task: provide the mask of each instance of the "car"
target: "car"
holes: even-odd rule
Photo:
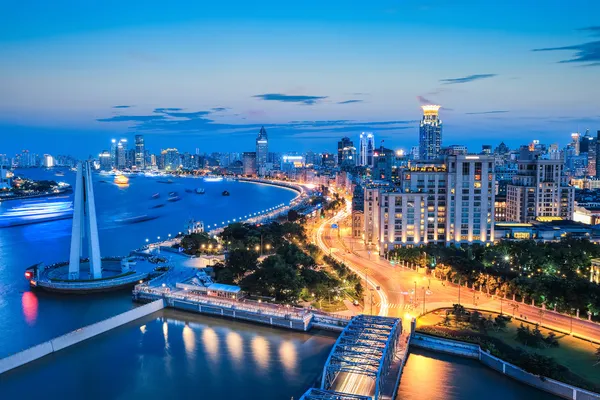
[[[380,290],[380,286],[376,286],[376,290]]]
[[[358,306],[359,304],[358,300],[354,300],[353,303],[354,306]]]

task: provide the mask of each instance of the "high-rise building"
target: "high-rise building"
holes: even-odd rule
[[[243,169],[243,175],[250,176],[255,176],[257,173],[257,156],[256,152],[244,152],[242,157]]]
[[[139,170],[143,170],[145,167],[145,148],[144,139],[143,135],[135,135],[135,167]]]
[[[482,150],[481,154],[488,155],[492,154],[492,146],[490,145],[482,145]]]
[[[563,160],[541,159],[540,156],[534,154],[529,157],[525,156],[518,160],[518,171],[511,184],[507,185],[506,216],[507,221],[526,223],[533,221],[539,217],[559,217],[571,221],[574,209],[574,188],[568,185],[564,171]]]
[[[388,186],[366,187],[364,198],[364,214],[365,242],[377,245],[381,255],[392,249],[399,247],[424,245],[429,243],[450,244],[490,243],[494,241],[494,166],[493,157],[484,155],[450,155],[445,160],[419,161],[411,164],[403,170],[400,186]]]
[[[576,156],[580,154],[580,135],[577,131],[576,133],[572,133],[571,136],[572,141],[571,142],[569,145],[573,149]]]
[[[597,131],[596,144],[595,143],[596,150],[596,154],[595,152],[596,160],[596,164],[595,162],[596,170],[596,175],[595,173],[596,178],[600,178],[600,130]]]
[[[343,137],[339,142],[338,140],[337,151],[338,160],[337,158],[338,166],[342,166],[344,159],[344,150],[345,148],[354,147],[352,142],[348,137]]]
[[[117,168],[117,147],[118,147],[116,138],[111,140],[110,156],[111,168]]]
[[[324,167],[330,168],[334,168],[336,164],[336,162],[333,154],[329,153],[323,153],[321,157],[321,165]]]
[[[178,170],[181,164],[180,156],[176,148],[169,148],[161,151],[161,156],[164,160],[164,169],[170,171]]]
[[[442,141],[442,122],[439,118],[439,110],[441,106],[437,105],[425,105],[421,107],[423,111],[423,116],[420,123],[419,140],[419,160],[433,160],[439,157]]]
[[[373,158],[375,146],[374,141],[374,137],[373,133],[363,132],[360,134],[359,149],[359,165],[367,167],[373,167]]]
[[[111,162],[112,157],[110,152],[106,150],[105,150],[99,154],[99,159],[100,169],[103,171],[110,171],[112,168],[112,160]]]
[[[353,146],[343,147],[342,152],[341,167],[344,168],[349,168],[353,167],[357,165],[357,159],[358,157],[356,148]]]
[[[266,130],[263,125],[260,130],[258,135],[256,139],[256,167],[258,171],[259,175],[263,176],[267,174],[268,152],[268,138]]]
[[[120,139],[117,144],[116,153],[116,168],[120,170],[125,169],[127,166],[128,154],[127,144],[127,140],[125,139]]]
[[[50,168],[54,166],[55,164],[54,159],[51,155],[47,154],[44,154],[43,159],[43,166],[46,168]]]

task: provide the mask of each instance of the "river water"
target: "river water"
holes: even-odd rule
[[[215,399],[296,399],[318,379],[327,356],[336,339],[335,335],[323,332],[299,333],[235,321],[167,310],[136,321],[29,365],[0,376],[0,399],[38,399],[42,393],[45,398],[81,399],[186,398]],[[289,201],[295,196],[295,192],[271,186],[232,182],[209,182],[188,178],[176,179],[173,184],[160,184],[155,178],[137,177],[126,188],[113,185],[109,177],[96,176],[95,191],[99,220],[101,249],[104,255],[122,255],[150,240],[183,230],[191,217],[213,225]],[[48,263],[68,259],[71,220],[64,220],[20,227],[0,229],[0,358],[83,326],[133,308],[129,291],[74,297],[30,291],[22,273],[27,266],[42,261]],[[553,398],[491,371],[474,361],[421,351],[410,354],[399,388],[399,399],[472,399]],[[16,171],[36,179],[51,178],[72,182],[75,174],[67,172],[65,177],[57,178],[51,172],[40,170]],[[133,225],[121,225],[118,219],[157,211],[157,219]],[[185,188],[205,187],[206,195],[186,194]],[[166,198],[171,191],[177,191],[182,198],[179,202],[167,203]],[[162,194],[157,201],[150,198],[153,192]],[[7,202],[0,206],[0,211],[14,205]],[[228,190],[232,196],[221,197],[222,190]],[[160,202],[166,206],[156,209],[149,208]]]

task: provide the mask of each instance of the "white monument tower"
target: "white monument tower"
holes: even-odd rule
[[[98,279],[102,277],[101,268],[101,261],[96,214],[91,172],[92,170],[90,162],[86,162],[77,164],[77,171],[74,198],[74,207],[72,231],[69,266],[69,279],[79,279],[80,266],[80,262],[83,255],[83,246],[84,237],[88,248],[89,261],[90,269],[90,279]]]

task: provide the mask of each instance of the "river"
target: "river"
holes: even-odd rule
[[[81,399],[181,398],[272,399],[297,399],[319,376],[336,336],[325,332],[299,333],[236,321],[167,310],[136,321],[29,365],[0,376],[0,399],[37,399],[42,395],[47,398]],[[126,188],[113,185],[108,177],[95,176],[95,193],[99,219],[101,248],[104,255],[122,255],[150,240],[183,230],[190,217],[213,225],[286,202],[295,197],[295,192],[271,186],[232,182],[209,182],[188,178],[175,179],[174,184],[160,184],[155,178],[135,177]],[[65,220],[0,230],[0,357],[4,356],[134,307],[128,291],[73,297],[30,291],[22,273],[27,266],[42,261],[48,263],[68,259],[71,221]],[[484,397],[488,400],[514,398],[546,399],[552,397],[503,377],[473,361],[418,350],[410,355],[399,387],[399,399],[467,399]],[[159,218],[138,224],[122,225],[116,222],[120,218],[149,212],[159,210]],[[52,172],[41,170],[25,170],[18,173],[38,179],[55,178]],[[179,202],[165,203],[166,195],[176,190],[182,198]],[[186,194],[185,188],[205,187],[206,195]],[[68,171],[61,179],[72,183],[75,175]],[[161,209],[149,209],[158,201],[166,204]],[[152,193],[161,193],[160,200],[151,200]],[[232,196],[221,197],[222,190],[228,190]],[[5,202],[0,209],[11,207],[13,202]]]

